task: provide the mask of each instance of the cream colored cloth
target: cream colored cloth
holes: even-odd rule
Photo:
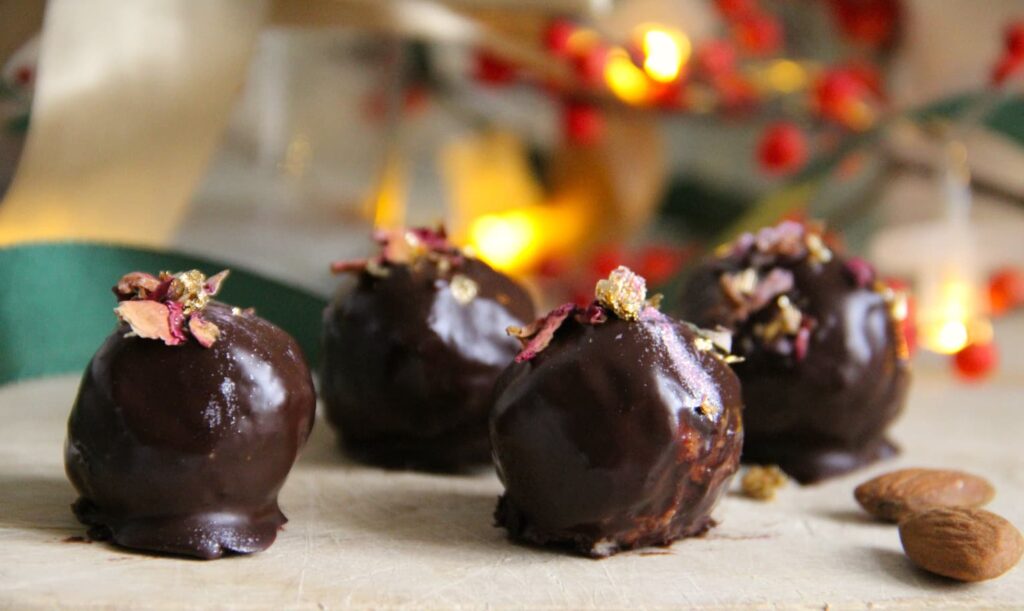
[[[267,3],[261,0],[90,0],[51,0],[47,6],[41,45],[39,74],[28,141],[14,184],[0,208],[0,245],[23,241],[50,239],[95,239],[159,246],[173,234],[187,206],[190,196],[218,142],[236,93],[242,85],[253,44],[265,17]]]

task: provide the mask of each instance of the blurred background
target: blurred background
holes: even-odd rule
[[[736,234],[782,218],[822,219],[837,242],[875,262],[891,283],[911,292],[914,342],[932,355],[950,355],[951,369],[964,379],[983,379],[1002,360],[1024,371],[1024,353],[1012,345],[1014,314],[1024,303],[1024,3],[1020,0],[506,0],[134,0],[6,0],[0,8],[0,247],[48,241],[97,241],[204,255],[326,296],[335,290],[327,263],[368,253],[372,228],[444,223],[453,238],[496,267],[525,279],[548,304],[591,294],[594,280],[624,262],[669,292],[688,262]]]

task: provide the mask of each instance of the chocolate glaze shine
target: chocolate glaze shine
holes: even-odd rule
[[[712,526],[711,511],[737,467],[742,440],[740,387],[734,373],[717,357],[694,348],[694,330],[657,313],[658,319],[626,322],[614,317],[595,326],[568,319],[557,332],[550,345],[531,360],[511,365],[498,382],[490,427],[496,466],[506,489],[496,509],[496,520],[513,538],[536,544],[560,546],[587,556],[602,557],[624,549],[668,544],[679,538],[700,534]],[[713,418],[700,412],[703,400],[721,408]]]
[[[531,298],[518,284],[480,261],[468,257],[450,269],[442,270],[434,262],[423,260],[408,264],[388,264],[386,278],[361,271],[352,290],[341,292],[324,313],[324,358],[321,393],[329,420],[338,428],[342,445],[355,458],[379,466],[448,472],[488,463],[490,454],[487,426],[490,395],[496,378],[518,352],[518,342],[505,334],[506,327],[532,321],[534,314]],[[460,301],[451,283],[458,274],[476,285],[474,298]]]
[[[756,313],[738,326],[729,316],[730,305],[719,284],[722,273],[741,271],[748,263],[731,256],[708,261],[695,270],[683,292],[681,315],[701,326],[731,326],[735,332],[733,351],[746,360],[733,365],[743,384],[745,437],[743,462],[777,465],[800,482],[809,483],[839,475],[895,454],[898,450],[883,434],[902,409],[910,382],[909,362],[901,353],[899,331],[883,295],[870,287],[858,287],[839,256],[826,263],[815,263],[805,258],[775,260],[771,266],[792,271],[795,287],[787,294],[794,305],[817,322],[810,334],[805,358],[765,349],[753,330],[766,321],[767,311]]]
[[[286,519],[278,507],[277,495],[312,427],[316,399],[310,373],[298,346],[288,334],[255,315],[233,314],[229,307],[213,301],[202,314],[221,329],[221,338],[207,349],[192,340],[174,347],[155,340],[124,336],[129,327],[121,325],[104,343],[86,369],[69,422],[65,453],[67,475],[81,496],[73,508],[80,521],[93,527],[91,534],[129,548],[212,559],[229,552],[248,553],[269,548]]]

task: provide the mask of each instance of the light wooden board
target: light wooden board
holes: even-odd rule
[[[320,420],[306,451],[282,493],[282,506],[291,520],[273,547],[263,554],[208,562],[137,555],[99,543],[64,542],[67,537],[85,533],[68,508],[75,495],[63,475],[62,448],[65,420],[78,380],[70,377],[33,381],[0,388],[0,607],[233,608],[461,607],[626,608],[773,606],[820,608],[1024,607],[1024,567],[990,583],[962,586],[913,569],[901,552],[895,527],[867,521],[851,498],[852,488],[866,477],[900,465],[953,466],[985,474],[1000,491],[991,508],[1024,527],[1024,377],[1019,369],[981,387],[959,385],[943,372],[919,373],[908,412],[894,433],[907,450],[900,460],[820,486],[784,489],[776,503],[758,503],[730,493],[715,513],[721,525],[704,538],[685,540],[668,549],[636,552],[596,561],[512,545],[491,524],[491,512],[501,485],[492,474],[452,477],[384,472],[347,463],[336,451],[331,430]]]

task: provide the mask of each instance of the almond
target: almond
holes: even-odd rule
[[[933,509],[911,515],[899,524],[899,534],[905,553],[918,566],[933,573],[965,582],[982,581],[998,577],[1012,568],[1024,553],[1024,537],[1010,522],[1000,516],[982,509],[953,507]]]
[[[899,470],[884,474],[862,484],[855,489],[854,495],[859,504],[869,513],[882,520],[898,522],[907,515],[934,507],[980,507],[991,501],[996,492],[988,481],[980,477],[959,471],[912,468]]]

